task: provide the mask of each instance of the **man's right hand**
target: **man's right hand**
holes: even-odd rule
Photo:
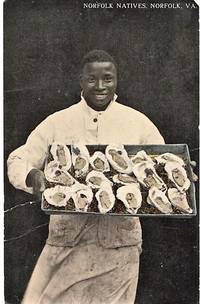
[[[27,187],[32,187],[33,189],[33,194],[36,194],[38,198],[41,198],[41,191],[42,193],[45,189],[45,178],[44,174],[41,170],[37,169],[32,169],[28,174],[26,179],[26,183]]]

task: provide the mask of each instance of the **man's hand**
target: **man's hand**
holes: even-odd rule
[[[42,193],[45,189],[45,178],[44,174],[41,170],[37,169],[32,169],[28,174],[26,179],[26,183],[28,187],[33,187],[33,194],[36,194],[39,199],[41,199],[41,191]]]
[[[196,162],[194,161],[190,161],[190,164],[192,172],[192,181],[195,182],[198,180],[198,176],[194,173],[193,168],[197,167],[196,166]]]

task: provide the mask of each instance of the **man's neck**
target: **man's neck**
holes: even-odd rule
[[[109,105],[110,105],[111,101],[106,105],[105,106],[100,108],[90,104],[86,101],[87,105],[95,111],[99,112],[104,111],[106,110]]]

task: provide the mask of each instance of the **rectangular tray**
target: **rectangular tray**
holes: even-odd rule
[[[188,190],[190,207],[192,208],[193,212],[190,214],[167,214],[143,213],[132,214],[116,213],[109,213],[103,214],[95,212],[89,212],[71,211],[56,209],[45,208],[43,196],[42,197],[41,208],[45,213],[50,215],[53,214],[75,214],[73,215],[80,214],[88,214],[102,216],[129,216],[134,217],[132,216],[141,217],[159,217],[182,218],[190,218],[197,215],[197,211],[196,206],[195,187],[192,181],[190,187]],[[190,157],[189,150],[187,144],[166,144],[162,145],[124,145],[128,155],[134,155],[141,150],[144,150],[147,154],[152,155],[159,155],[168,152],[175,154],[183,158],[186,165],[186,169],[187,173],[189,179],[192,180],[192,171],[190,165]],[[104,152],[106,145],[86,145],[91,155],[96,151],[100,151]]]

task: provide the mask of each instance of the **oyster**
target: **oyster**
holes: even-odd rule
[[[163,154],[162,154],[156,157],[155,159],[157,162],[157,163],[161,164],[165,164],[169,162],[173,162],[178,163],[182,166],[186,165],[185,164],[183,160],[183,159],[172,153],[165,153]]]
[[[137,153],[135,156],[131,156],[131,158],[130,156],[131,162],[133,166],[144,161],[147,161],[151,163],[154,163],[152,159],[150,159],[152,158],[148,156],[144,150],[142,150],[138,152]]]
[[[72,198],[73,200],[77,211],[82,211],[86,212],[88,208],[92,201],[93,197],[93,193],[90,187],[87,186],[83,184],[78,183],[74,185],[72,189],[73,193],[72,194]]]
[[[142,196],[137,184],[132,184],[124,186],[123,186],[117,189],[117,192],[116,197],[123,202],[128,212],[131,213],[136,214],[138,209],[141,207],[142,201]]]
[[[59,185],[54,186],[56,187],[51,188],[47,188],[43,193],[43,195],[45,199],[49,204],[59,207],[66,206],[66,205],[68,201],[71,197],[71,192],[69,187],[61,186]]]
[[[162,191],[166,191],[167,187],[163,181],[158,175],[152,163],[151,163],[147,161],[136,164],[133,168],[133,172],[135,175],[138,181],[144,186],[149,189],[150,188],[154,186],[160,190]]]
[[[178,163],[172,162],[167,162],[164,168],[168,175],[168,177],[174,184],[177,189],[181,191],[186,191],[190,186],[190,181],[187,177],[187,174],[185,169]]]
[[[175,188],[169,188],[168,191],[168,196],[170,201],[172,205],[181,211],[185,213],[192,213],[193,210],[190,208],[187,199],[186,194],[185,192],[181,192]]]
[[[136,178],[127,174],[124,174],[120,173],[115,175],[114,174],[113,179],[112,177],[114,183],[122,184],[125,185],[133,183],[137,183],[138,185]]]
[[[60,166],[65,168],[65,170],[69,170],[71,166],[71,157],[70,152],[67,146],[61,143],[55,142],[53,142],[50,151],[52,155],[54,160],[59,163]]]
[[[99,171],[91,170],[93,171],[89,172],[86,178],[86,182],[90,187],[94,189],[97,188],[97,189],[100,188],[102,183],[105,182],[110,183],[112,186],[112,182],[101,172],[97,172]]]
[[[108,145],[106,148],[105,153],[108,160],[112,167],[117,171],[121,173],[126,173],[128,174],[132,172],[131,162],[125,149],[123,145]]]
[[[161,212],[165,214],[168,214],[173,212],[172,206],[167,197],[162,191],[157,189],[156,187],[151,187],[153,188],[150,188],[147,199],[147,203],[154,206],[155,207]]]
[[[75,177],[82,177],[86,175],[89,169],[89,158],[90,156],[88,150],[86,146],[81,144],[75,144],[71,146],[72,156],[72,161],[75,172]]]
[[[113,193],[112,188],[109,183],[105,182],[103,183],[102,183],[101,187],[98,191],[95,196],[98,202],[98,206],[100,213],[106,213],[112,209],[115,203],[115,197]]]
[[[108,162],[108,161],[103,153],[99,151],[96,151],[90,158],[90,163],[93,169],[98,171],[105,172],[111,171],[110,170],[110,166]]]
[[[44,171],[45,177],[49,182],[58,183],[66,186],[70,186],[74,184],[75,183],[75,179],[69,174],[67,170],[64,169],[64,166],[61,170],[59,165],[60,164],[55,161],[51,161],[51,162],[47,164]]]

